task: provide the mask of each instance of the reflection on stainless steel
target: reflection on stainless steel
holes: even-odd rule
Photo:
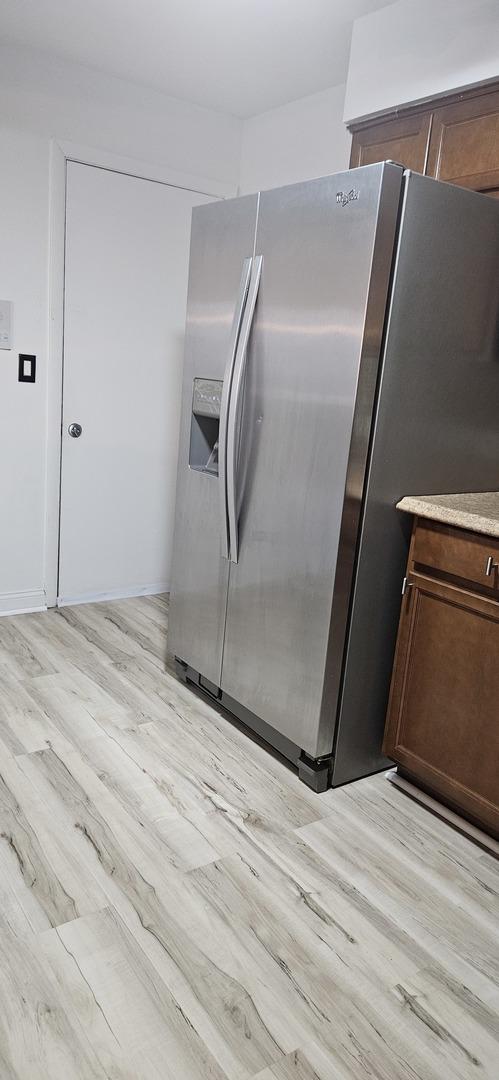
[[[299,334],[312,337],[335,334],[342,335],[350,335],[358,337],[362,337],[362,327],[354,327],[336,322],[325,323],[319,321],[319,316],[317,316],[318,321],[316,325],[306,324],[298,324],[290,322],[279,322],[276,320],[268,320],[261,323],[261,329],[270,333],[289,334]]]
[[[389,163],[200,208],[194,213],[171,616],[170,647],[194,682],[203,676],[203,686],[294,761],[301,757],[302,777],[319,788],[327,778],[338,784],[385,766],[380,750],[407,542],[406,525],[393,507],[404,493],[497,488],[499,368],[495,330],[498,318],[499,205],[481,196],[409,173]],[[188,470],[188,454],[193,378],[222,379],[225,372],[217,477]],[[257,304],[251,311],[249,285],[238,307],[238,291],[244,259],[252,260],[251,282],[257,262],[256,252],[263,257]],[[481,303],[466,304],[470,280]],[[354,190],[358,197],[338,203],[336,193]],[[215,447],[215,427],[206,442]]]
[[[227,428],[227,505],[229,529],[229,555],[231,562],[237,563],[239,546],[236,498],[237,492],[237,469],[239,453],[241,413],[247,357],[248,341],[252,328],[262,269],[262,256],[254,256],[246,306],[243,316],[234,367],[230,406]]]
[[[233,312],[228,313],[230,314],[209,315],[198,315],[196,316],[187,314],[187,322],[193,326],[200,327],[215,325],[222,326],[232,326],[233,320]]]
[[[229,404],[241,329],[247,303],[253,260],[251,256],[244,260],[239,288],[236,301],[229,342],[228,355],[224,373],[220,417],[219,446],[219,494],[221,529],[221,556],[228,559],[230,544],[228,496],[227,485],[227,430],[229,414]]]

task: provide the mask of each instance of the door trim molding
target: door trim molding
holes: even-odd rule
[[[49,187],[50,194],[49,215],[49,274],[46,438],[44,556],[44,572],[47,607],[56,606],[57,597],[60,493],[62,389],[63,351],[65,219],[66,195],[66,157],[62,147],[56,140],[52,140],[50,148]]]
[[[64,330],[64,280],[66,193],[66,163],[71,161],[124,174],[174,187],[184,188],[200,194],[221,198],[237,195],[236,185],[229,185],[223,181],[180,172],[165,165],[146,162],[82,144],[53,138],[50,145],[49,180],[49,246],[47,386],[45,465],[44,575],[45,584],[44,607],[56,607],[59,548],[60,478],[62,447],[61,431]]]
[[[134,177],[188,190],[207,196],[223,198],[235,195],[237,185],[231,185],[217,179],[179,171],[162,164],[142,161],[138,159],[66,140],[55,140],[66,160],[105,169]]]

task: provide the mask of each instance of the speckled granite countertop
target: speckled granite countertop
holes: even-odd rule
[[[406,496],[396,506],[400,510],[443,523],[499,538],[499,492],[488,492],[486,493],[473,493],[420,496]]]

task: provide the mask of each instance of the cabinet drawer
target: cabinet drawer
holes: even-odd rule
[[[432,568],[441,572],[497,591],[499,587],[499,572],[496,564],[499,564],[499,542],[496,538],[477,535],[458,528],[438,524],[419,518],[414,539],[413,554],[413,561],[415,565]]]

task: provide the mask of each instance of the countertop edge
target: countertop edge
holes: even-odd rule
[[[444,524],[453,526],[499,539],[499,522],[493,522],[489,518],[454,507],[444,507],[428,502],[423,498],[415,496],[406,496],[397,503],[397,508],[403,512],[409,513]]]

